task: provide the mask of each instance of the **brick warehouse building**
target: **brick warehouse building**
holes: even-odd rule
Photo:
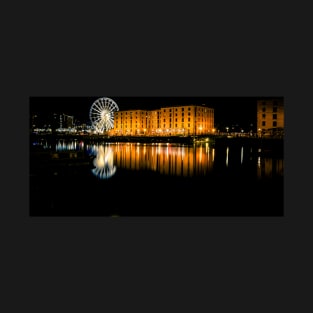
[[[184,105],[180,106],[162,107],[156,110],[128,110],[115,112],[114,121],[114,128],[109,131],[109,135],[130,136],[142,135],[159,136],[190,135],[199,135],[213,133],[214,131],[214,109],[206,107],[205,105]]]
[[[284,131],[284,103],[283,98],[275,98],[271,99],[263,99],[257,101],[257,131],[259,136],[266,135],[264,136],[277,135],[283,135]]]

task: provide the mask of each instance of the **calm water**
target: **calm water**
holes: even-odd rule
[[[232,144],[214,145],[208,141],[194,145],[123,143],[96,143],[92,144],[77,140],[73,141],[60,140],[55,142],[41,141],[31,142],[30,153],[30,216],[109,216],[113,215],[128,216],[283,216],[283,180],[284,164],[282,155],[275,155],[256,146]]]

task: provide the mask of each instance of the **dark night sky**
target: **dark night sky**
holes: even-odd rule
[[[163,106],[199,104],[206,104],[206,106],[214,108],[215,116],[215,126],[229,126],[237,124],[242,127],[247,127],[251,124],[256,125],[256,109],[257,99],[263,99],[267,97],[123,97],[105,96],[115,101],[121,110],[134,109],[157,109]],[[89,122],[89,110],[94,101],[104,96],[97,96],[93,97],[30,97],[30,113],[44,114],[49,113],[64,113],[70,115],[81,122]]]

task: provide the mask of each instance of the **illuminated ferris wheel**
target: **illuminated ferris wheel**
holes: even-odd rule
[[[119,110],[118,106],[117,105],[112,99],[103,97],[105,98],[100,98],[95,101],[92,105],[90,109],[89,115],[92,125],[92,126],[97,132],[101,132],[101,133],[110,129],[114,127],[114,112]]]

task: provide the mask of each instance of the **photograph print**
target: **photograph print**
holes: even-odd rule
[[[104,217],[231,217],[242,216],[253,217],[284,216],[284,135],[285,123],[284,96],[248,97],[124,97],[99,95],[87,97],[29,97],[29,217],[87,216]]]

